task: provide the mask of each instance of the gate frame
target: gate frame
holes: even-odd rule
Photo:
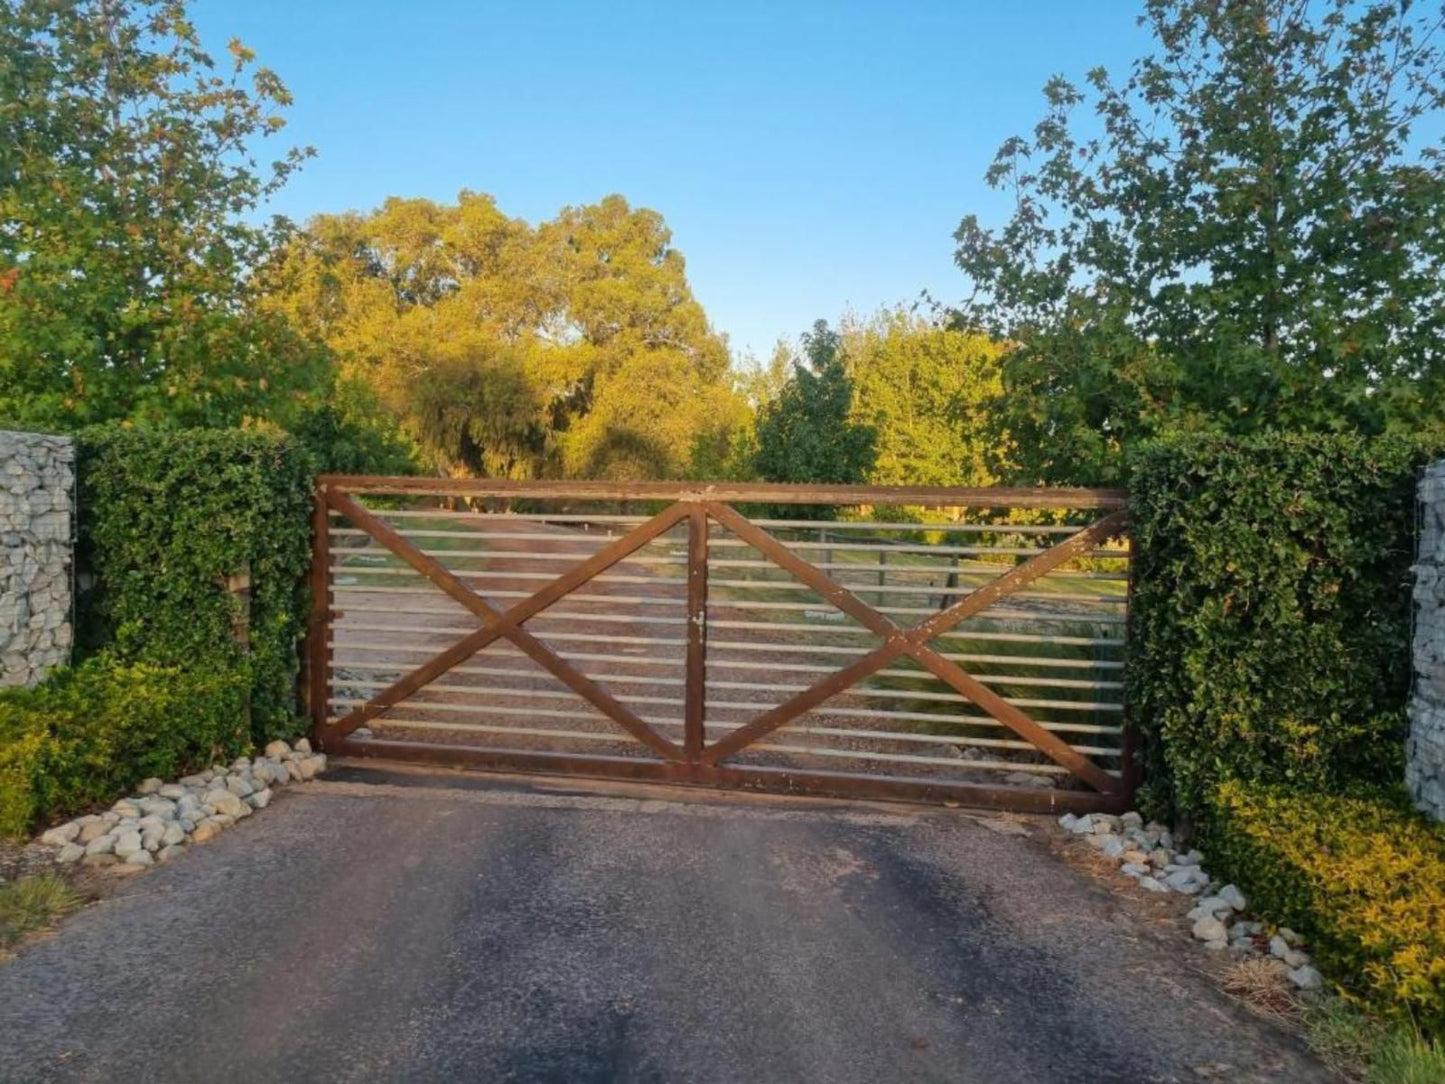
[[[332,754],[510,771],[553,773],[826,796],[940,802],[1028,812],[1122,812],[1130,807],[1137,781],[1137,739],[1125,699],[1120,776],[1111,775],[928,645],[933,638],[1107,539],[1128,536],[1127,491],[1110,489],[898,487],[672,483],[544,482],[324,475],[318,479],[313,517],[312,609],[307,634],[303,687],[315,744]],[[1103,509],[1109,513],[1007,571],[910,629],[899,626],[734,509],[732,503]],[[943,682],[1085,783],[1092,790],[1049,790],[855,773],[736,765],[722,761],[901,657],[912,657]],[[879,646],[752,719],[712,745],[705,747],[707,558],[709,521],[716,522],[883,640]],[[682,744],[673,743],[522,627],[527,620],[684,521],[688,524],[687,629]],[[495,608],[453,573],[355,500],[350,494],[673,502],[505,611]],[[503,637],[657,755],[658,759],[504,749],[380,738],[356,739],[352,732]],[[330,513],[344,516],[482,621],[480,625],[340,719],[328,720],[332,653],[328,632],[336,615],[331,585]],[[1133,596],[1132,558],[1127,599]]]

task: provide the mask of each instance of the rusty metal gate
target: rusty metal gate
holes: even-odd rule
[[[1124,493],[1110,490],[499,481],[327,476],[319,479],[305,689],[316,740],[331,753],[497,768],[829,795],[945,801],[1018,810],[1120,810],[1135,785],[1122,675],[1130,578]]]

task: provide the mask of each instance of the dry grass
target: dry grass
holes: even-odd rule
[[[11,883],[0,885],[0,951],[8,949],[29,933],[52,925],[61,918],[81,906],[84,898],[65,881],[51,872],[35,876],[25,877]]]
[[[1226,992],[1242,1001],[1253,1011],[1282,1023],[1292,1023],[1296,1006],[1295,1000],[1284,970],[1275,959],[1269,958],[1250,958],[1238,962],[1229,967],[1223,978],[1223,987]]]

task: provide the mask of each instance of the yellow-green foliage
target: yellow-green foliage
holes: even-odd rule
[[[1260,912],[1304,935],[1325,974],[1381,1012],[1411,1016],[1428,1034],[1445,1035],[1445,829],[1412,812],[1394,792],[1344,794],[1308,793],[1230,781],[1217,786],[1211,797],[1206,848],[1216,871],[1240,884]]]
[[[102,653],[73,670],[59,672],[39,688],[0,692],[0,836],[21,836],[37,824],[111,800],[143,778],[175,775],[187,768],[244,751],[251,745],[245,705],[247,678],[243,671],[191,671],[145,664],[125,665]]]

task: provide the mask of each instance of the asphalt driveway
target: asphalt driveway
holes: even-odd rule
[[[812,804],[725,798],[633,797],[486,778],[352,775],[345,773],[280,796],[271,808],[175,863],[143,875],[0,968],[0,1081],[822,1081],[1091,1082],[1326,1079],[1290,1039],[1231,1003],[1187,964],[1192,951],[1130,917],[1116,898],[1031,839],[999,834],[957,811]]]

